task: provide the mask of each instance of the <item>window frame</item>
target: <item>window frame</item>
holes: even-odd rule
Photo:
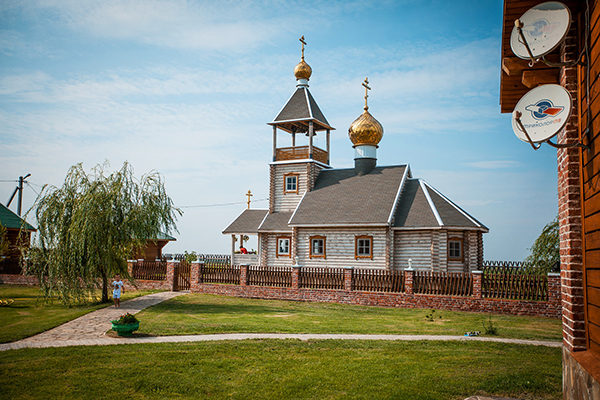
[[[326,259],[326,237],[324,236],[319,235],[309,236],[309,257],[310,259],[317,258],[321,258]],[[321,240],[323,241],[323,245],[322,254],[314,254],[313,251],[313,241],[315,240]]]
[[[367,235],[359,235],[355,236],[355,259],[373,259],[373,236]],[[362,240],[368,240],[369,242],[369,254],[367,255],[363,255],[359,254],[359,249],[360,247],[358,242]]]
[[[277,258],[281,257],[285,257],[290,258],[291,256],[291,237],[289,236],[277,236],[276,239],[276,256]],[[288,240],[288,252],[286,253],[280,253],[280,240]]]
[[[286,194],[292,193],[297,194],[299,193],[299,173],[291,172],[289,173],[285,173],[283,176],[283,193]],[[295,190],[288,190],[288,188],[287,181],[288,177],[295,177],[296,182],[295,186]]]
[[[447,246],[448,260],[451,261],[463,261],[464,259],[464,245],[463,238],[461,237],[449,237],[447,242]],[[457,249],[451,249],[450,243],[457,243],[459,244],[459,248],[460,254],[457,258],[457,256],[453,256],[451,255],[451,251],[455,251]]]

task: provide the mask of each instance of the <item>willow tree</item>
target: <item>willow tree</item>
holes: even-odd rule
[[[128,277],[126,259],[144,248],[148,238],[157,238],[160,232],[169,233],[176,229],[175,223],[177,214],[181,215],[181,211],[173,206],[173,202],[166,192],[160,174],[155,171],[142,176],[139,180],[135,178],[130,164],[125,162],[120,170],[112,173],[106,172],[109,163],[105,162],[86,173],[81,163],[70,168],[62,187],[45,187],[34,206],[39,228],[36,240],[29,252],[29,271],[37,276],[46,297],[57,295],[67,304],[87,300],[100,286],[102,290],[102,302],[109,302],[108,292],[109,280],[117,273]]]
[[[526,265],[534,272],[542,274],[546,274],[550,272],[555,263],[560,260],[559,241],[560,243],[559,232],[559,227],[558,216],[549,223],[545,225],[541,233],[534,243],[531,248],[531,254],[524,260]]]

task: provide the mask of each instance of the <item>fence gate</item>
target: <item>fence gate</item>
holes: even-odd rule
[[[182,261],[175,266],[174,271],[173,290],[175,291],[190,290],[191,286],[190,281],[191,283],[190,271],[191,273],[191,268],[189,262]]]

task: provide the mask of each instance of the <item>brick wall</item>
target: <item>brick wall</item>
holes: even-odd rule
[[[576,148],[557,149],[558,181],[558,212],[560,231],[560,252],[562,295],[563,342],[566,349],[570,351],[585,350],[585,340],[583,294],[582,230],[581,214],[580,171],[580,149]],[[558,144],[575,143],[579,141],[578,122],[578,106],[577,69],[573,67],[561,68],[560,79],[561,85],[567,89],[573,98],[573,109],[572,116],[565,128],[558,135]],[[578,53],[576,27],[574,23],[568,36],[561,46],[561,56],[563,61],[577,59]]]

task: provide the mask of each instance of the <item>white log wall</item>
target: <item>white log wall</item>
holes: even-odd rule
[[[387,228],[356,228],[320,229],[298,228],[297,241],[297,252],[300,265],[312,267],[344,267],[367,268],[386,268],[386,238]],[[373,259],[355,259],[355,237],[359,235],[367,235],[373,237]],[[326,236],[326,258],[316,258],[310,259],[309,242],[310,236]]]
[[[305,162],[300,164],[291,164],[275,165],[273,176],[271,178],[272,192],[274,195],[273,212],[287,211],[294,211],[301,198],[306,191],[307,187],[307,170]],[[290,193],[284,194],[284,175],[290,173],[298,173],[298,193]]]
[[[266,249],[265,253],[267,266],[292,266],[295,262],[291,256],[287,257],[277,257],[276,250],[277,252],[277,238],[284,236],[290,237],[292,243],[292,235],[291,233],[281,233],[279,234],[264,234],[266,238]],[[292,246],[291,242],[290,246]]]
[[[408,268],[408,260],[412,259],[412,268],[420,270],[432,270],[432,250],[437,251],[438,245],[438,241],[432,240],[433,231],[395,231],[394,236],[394,255],[393,257],[395,269],[403,269]]]

